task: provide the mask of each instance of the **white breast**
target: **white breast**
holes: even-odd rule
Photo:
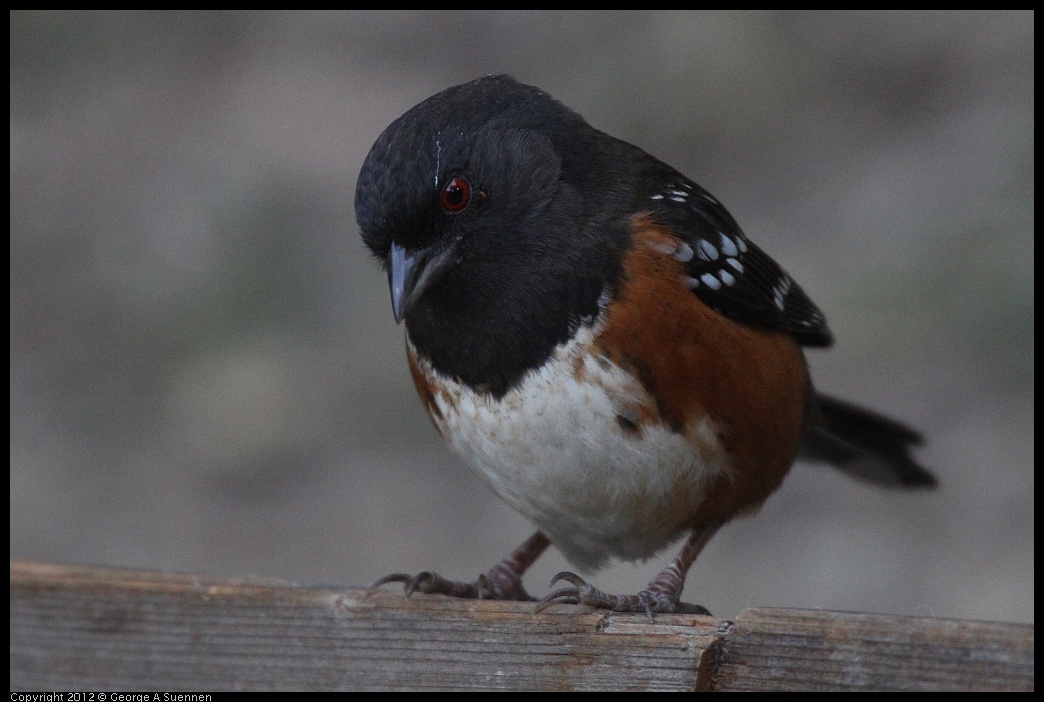
[[[710,420],[705,418],[679,433],[657,421],[632,421],[639,417],[657,417],[656,404],[637,380],[606,358],[591,355],[597,330],[584,326],[574,339],[558,347],[547,364],[529,374],[499,401],[439,374],[410,346],[410,350],[431,386],[441,417],[435,416],[435,422],[452,447],[502,498],[534,522],[576,567],[586,571],[601,566],[610,555],[632,560],[652,556],[688,527],[712,480],[728,470],[728,460]]]

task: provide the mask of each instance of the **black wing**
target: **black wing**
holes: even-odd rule
[[[684,242],[672,255],[686,265],[689,286],[707,305],[724,315],[738,321],[790,334],[803,346],[826,347],[833,342],[823,314],[793,279],[767,254],[747,239],[734,219],[716,198],[694,182],[679,175],[664,181],[662,186],[647,196],[646,206]]]

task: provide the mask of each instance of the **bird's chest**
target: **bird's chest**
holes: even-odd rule
[[[708,417],[682,428],[666,426],[659,418],[656,404],[636,378],[598,353],[593,331],[583,328],[574,339],[556,348],[546,364],[530,372],[500,399],[474,390],[437,372],[408,344],[414,380],[436,426],[450,445],[503,499],[536,523],[576,566],[587,569],[600,565],[610,555],[631,559],[648,558],[690,525],[713,479],[729,469],[728,458]]]

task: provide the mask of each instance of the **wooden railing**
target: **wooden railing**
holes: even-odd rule
[[[575,606],[558,606],[534,616],[532,604],[458,600],[418,594],[407,600],[397,591],[315,589],[272,582],[27,562],[11,562],[11,690],[87,692],[277,690],[1033,690],[1034,680],[1033,625],[869,614],[759,608],[746,610],[733,620],[686,615],[655,616],[590,612]]]

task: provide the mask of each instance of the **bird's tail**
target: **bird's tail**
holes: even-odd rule
[[[823,394],[817,394],[813,416],[803,439],[800,454],[803,458],[825,462],[854,477],[880,485],[907,488],[930,488],[937,485],[936,478],[910,456],[911,448],[922,443],[922,437],[915,431],[897,421],[874,412]]]

